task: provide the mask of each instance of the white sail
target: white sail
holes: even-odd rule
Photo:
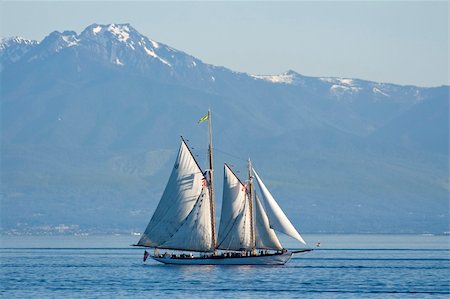
[[[212,251],[212,236],[210,212],[210,199],[208,187],[204,187],[200,196],[190,213],[184,222],[171,238],[161,245],[166,248],[172,248],[185,249],[197,251]]]
[[[254,169],[253,170],[258,184],[261,191],[263,200],[265,201],[265,209],[270,223],[270,227],[293,238],[306,245],[306,243],[292,224],[275,200],[258,175]]]
[[[251,249],[251,231],[250,208],[244,185],[239,180],[229,167],[225,163],[224,172],[224,176],[223,195],[221,217],[218,238],[218,248],[226,250],[234,250]]]
[[[260,201],[257,195],[255,197],[255,232],[256,248],[261,249],[273,249],[280,250],[283,248],[280,242],[273,229],[270,228],[269,222],[268,218]]]
[[[205,183],[203,174],[184,141],[182,141],[175,164],[168,182],[161,199],[143,235],[137,245],[164,248],[201,251],[212,251],[212,243],[210,201],[208,189]]]

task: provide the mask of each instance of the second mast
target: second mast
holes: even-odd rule
[[[209,147],[208,151],[209,167],[209,180],[210,178],[209,185],[210,196],[211,218],[212,239],[213,243],[213,252],[215,256],[216,254],[216,240],[215,217],[214,196],[213,179],[214,175],[213,166],[212,141],[212,129],[211,116],[211,112],[212,111],[208,110],[208,117],[209,139]]]

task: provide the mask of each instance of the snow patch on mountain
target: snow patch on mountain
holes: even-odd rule
[[[130,30],[128,26],[126,25],[122,25],[110,24],[107,30],[117,37],[118,40],[122,42],[127,42],[127,41],[130,37]]]
[[[144,46],[144,50],[145,50],[147,54],[155,58],[159,57],[152,51],[154,50],[151,50]]]
[[[333,84],[330,89],[330,91],[334,93],[349,92],[354,93],[358,92],[362,89],[361,87],[349,86],[345,85],[341,85]]]
[[[171,64],[169,63],[168,62],[157,55],[155,53],[153,50],[149,49],[148,48],[144,46],[144,49],[148,55],[159,60],[166,65],[170,67],[171,67]]]
[[[275,75],[259,75],[247,74],[251,77],[256,80],[261,80],[277,84],[286,84],[300,86],[298,85],[304,86],[305,84],[305,77],[291,70],[289,70],[281,74]]]
[[[102,29],[102,27],[100,26],[96,26],[96,27],[92,29],[92,32],[95,34],[99,33]]]
[[[325,77],[321,78],[319,78],[321,81],[331,83],[334,85],[353,86],[355,85],[355,83],[353,79],[343,78]]]
[[[121,62],[117,57],[114,62],[117,66],[118,65],[123,66],[124,64],[125,63]]]
[[[70,47],[78,45],[78,43],[80,40],[75,37],[77,36],[71,35],[64,36],[63,34],[62,39],[65,41],[67,45],[67,47]]]
[[[249,75],[255,79],[263,80],[268,81],[274,83],[292,84],[294,80],[292,79],[294,79],[292,75],[285,74],[282,74],[278,75]]]
[[[354,80],[352,79],[339,79],[340,83],[346,85],[350,85],[350,86],[354,84]]]
[[[378,88],[377,87],[373,87],[372,92],[373,90],[373,93],[382,95],[386,97],[390,97],[390,95],[384,92]]]
[[[357,85],[355,81],[353,79],[343,78],[329,78],[325,77],[327,78],[318,78],[323,82],[331,83],[330,92],[336,95],[339,95],[343,93],[356,93],[360,92],[363,88]]]
[[[152,45],[155,49],[159,48],[159,44],[156,42],[150,39],[150,41],[152,44]]]

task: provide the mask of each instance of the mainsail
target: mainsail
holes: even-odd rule
[[[226,250],[247,250],[252,249],[251,238],[250,208],[248,196],[247,197],[245,186],[240,181],[226,163],[224,169],[224,176],[223,195],[221,217],[218,238],[218,248]]]
[[[256,172],[254,169],[253,169],[257,182],[262,194],[262,197],[265,203],[265,208],[271,228],[277,231],[285,234],[293,238],[306,245],[306,243],[295,228],[279,206]]]
[[[207,181],[184,140],[183,139],[170,177],[161,199],[143,235],[137,245],[161,248],[200,251],[213,251],[213,239],[211,225],[210,195]]]

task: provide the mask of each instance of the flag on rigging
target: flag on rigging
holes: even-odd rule
[[[147,259],[149,255],[149,253],[145,250],[143,259],[144,263]]]
[[[211,174],[209,169],[208,169],[204,171],[203,174],[205,180],[209,183],[210,181]]]
[[[198,124],[205,121],[209,119],[209,114],[207,114],[198,120]]]

